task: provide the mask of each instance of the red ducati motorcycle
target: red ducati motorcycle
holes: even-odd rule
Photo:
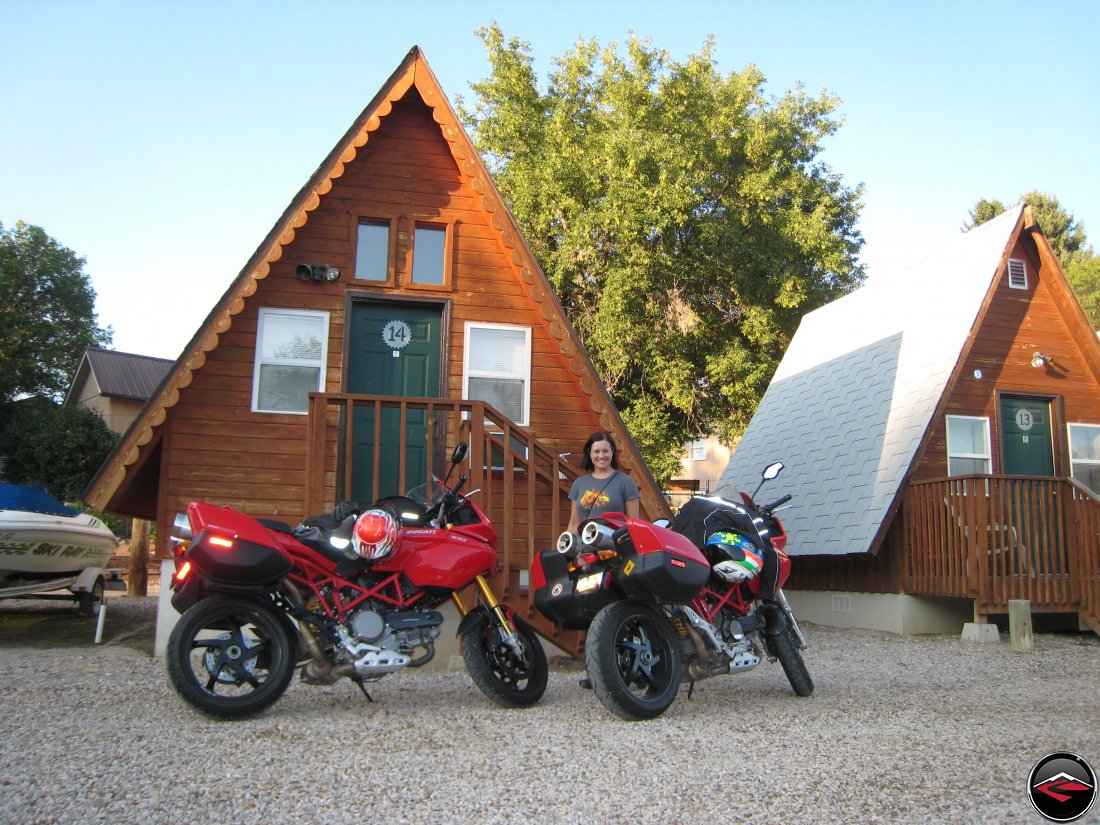
[[[384,499],[360,513],[356,504],[340,504],[331,516],[312,517],[294,530],[281,522],[254,518],[231,508],[195,501],[177,518],[173,538],[177,545],[172,604],[182,615],[170,634],[167,652],[168,680],[182,698],[203,713],[220,718],[243,718],[267,708],[284,693],[298,664],[303,682],[326,685],[345,677],[355,682],[370,701],[366,683],[398,670],[422,666],[433,658],[444,618],[437,608],[451,598],[462,616],[458,629],[464,662],[474,683],[493,703],[510,708],[534,705],[545,692],[548,668],[544,649],[533,630],[496,599],[485,578],[497,567],[496,532],[482,510],[460,492],[466,476],[449,489],[450,474],[466,455],[466,443],[456,447],[445,482],[431,481],[403,496]],[[477,589],[477,605],[468,611],[459,595],[472,584]]]
[[[753,499],[766,481],[776,478],[784,465],[777,463],[766,468],[754,494],[741,493],[741,503],[718,497],[692,498],[669,526],[611,513],[583,522],[579,536],[563,532],[556,551],[541,551],[530,573],[537,609],[562,629],[586,629],[585,664],[596,697],[612,712],[627,720],[655,718],[673,703],[682,680],[690,682],[756,667],[764,657],[779,661],[796,695],[809,696],[815,689],[800,652],[807,645],[781,587],[790,575],[791,563],[784,551],[787,537],[774,511],[792,499],[789,494],[768,505],[757,505]]]

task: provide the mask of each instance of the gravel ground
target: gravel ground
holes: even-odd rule
[[[1100,641],[1093,634],[1039,634],[1030,653],[1013,652],[1008,645],[975,645],[947,636],[908,637],[808,625],[805,659],[818,689],[808,700],[793,695],[777,663],[698,683],[690,701],[685,688],[668,712],[654,721],[630,724],[614,717],[577,684],[579,665],[555,660],[544,699],[531,710],[502,710],[488,703],[464,672],[441,674],[396,673],[372,685],[373,705],[347,680],[327,688],[294,683],[282,699],[259,717],[239,722],[214,722],[189,709],[167,685],[164,663],[151,657],[155,598],[111,598],[102,645],[66,639],[76,609],[50,606],[48,620],[62,629],[49,638],[10,601],[0,607],[0,821],[15,823],[472,823],[575,822],[686,823],[1044,823],[1026,796],[1027,775],[1037,760],[1054,750],[1076,751],[1100,771]],[[1100,823],[1099,803],[1079,822]],[[85,619],[80,639],[93,634]]]

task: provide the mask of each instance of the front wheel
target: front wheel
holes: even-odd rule
[[[258,713],[276,701],[287,688],[294,670],[294,647],[280,618],[262,602],[222,595],[197,602],[177,622],[170,635],[167,648],[167,667],[170,684],[184,700],[203,713],[220,719],[239,719]]]
[[[476,622],[461,635],[461,649],[466,668],[477,687],[495,704],[510,708],[528,707],[537,703],[545,691],[548,677],[548,666],[545,652],[537,636],[530,626],[515,617],[511,620],[517,634],[519,651],[515,650],[504,641],[502,629],[495,619]]]
[[[782,631],[775,635],[765,634],[766,644],[771,655],[778,659],[795,693],[799,696],[808,696],[813,693],[814,685],[789,627],[785,627]]]
[[[654,718],[663,713],[673,702],[679,689],[681,666],[675,631],[668,619],[656,608],[627,601],[617,601],[606,606],[596,615],[589,629],[585,645],[585,663],[595,694],[606,707],[619,717],[632,721]]]

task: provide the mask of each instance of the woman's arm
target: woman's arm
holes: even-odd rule
[[[635,519],[640,518],[640,500],[636,498],[626,502],[625,509],[626,514],[629,518],[633,518]]]
[[[577,503],[574,499],[571,503],[570,517],[567,529],[569,533],[577,533],[579,527],[580,517]]]

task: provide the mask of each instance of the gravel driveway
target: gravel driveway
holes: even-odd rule
[[[109,603],[103,645],[90,645],[95,625],[75,625],[88,642],[73,639],[74,607],[49,607],[47,618],[58,630],[48,637],[17,602],[0,602],[0,821],[15,823],[478,823],[909,823],[1042,823],[1026,796],[1027,775],[1037,760],[1054,750],[1076,751],[1100,771],[1100,641],[1092,634],[1039,634],[1032,653],[1013,652],[1008,645],[975,645],[945,636],[903,638],[882,633],[804,626],[812,648],[804,653],[818,690],[808,700],[794,697],[778,664],[698,683],[690,701],[685,687],[666,715],[646,723],[627,723],[613,716],[577,684],[579,665],[556,660],[544,699],[533,709],[512,711],[492,707],[463,672],[441,674],[396,673],[372,685],[373,705],[349,682],[315,688],[295,682],[277,705],[252,720],[216,723],[192,711],[168,688],[163,662],[151,658],[155,598],[115,597]],[[1100,823],[1099,803],[1079,822]]]

